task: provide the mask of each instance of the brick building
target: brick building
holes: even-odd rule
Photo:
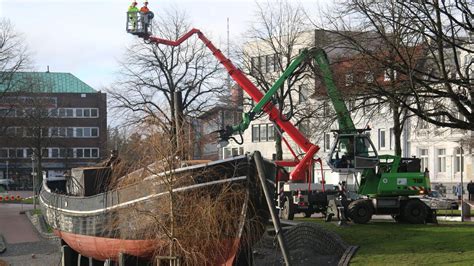
[[[107,138],[107,125],[106,94],[97,91],[70,73],[34,72],[23,72],[13,74],[9,80],[0,84],[1,95],[0,100],[0,178],[9,178],[14,180],[17,185],[29,187],[31,183],[32,163],[36,169],[40,168],[49,177],[62,176],[65,171],[75,167],[95,164],[107,156],[106,146]]]

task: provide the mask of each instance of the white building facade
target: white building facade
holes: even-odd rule
[[[473,137],[473,132],[447,128],[433,127],[415,117],[406,119],[401,138],[402,157],[411,157],[415,156],[421,159],[421,169],[429,171],[432,184],[436,185],[443,184],[450,193],[452,186],[461,182],[461,175],[465,184],[474,178],[474,162],[473,149],[471,145]],[[389,107],[385,105],[376,106],[369,115],[363,110],[351,111],[351,116],[357,128],[371,128],[370,135],[378,154],[395,154],[395,144],[393,132],[393,116]],[[268,115],[264,115],[258,119],[252,122],[248,130],[243,133],[243,145],[232,143],[224,149],[237,150],[241,153],[247,153],[259,150],[265,158],[275,159],[275,136],[276,132],[273,123],[268,119]],[[321,148],[317,155],[325,161],[328,156],[334,140],[330,129],[337,129],[336,123],[329,127],[322,129],[317,126],[323,123],[316,117],[304,123],[300,127],[306,136]],[[246,47],[247,54],[251,56],[253,60],[258,60],[259,66],[270,74],[276,77],[282,73],[271,71],[276,60],[271,58],[271,54],[262,53],[262,46],[257,43],[249,43]],[[304,97],[313,93],[304,91],[295,97],[300,108],[320,108],[319,113],[326,113],[324,102],[332,109],[332,103],[327,102],[327,97]],[[316,31],[302,34],[300,42],[296,44],[294,50],[296,54],[303,48],[314,46],[317,40]],[[328,166],[323,164],[324,173],[327,183],[336,184],[348,177],[331,172]],[[303,152],[288,136],[284,134],[295,154],[302,154]],[[314,88],[314,81],[306,80],[297,85],[302,89]],[[283,142],[283,159],[293,159],[292,154]],[[472,55],[459,55],[462,61],[472,60]],[[322,178],[319,172],[315,171],[315,182],[319,182]],[[349,110],[356,104],[347,102]],[[244,112],[248,112],[250,108],[244,106]],[[224,156],[231,154],[227,151]]]

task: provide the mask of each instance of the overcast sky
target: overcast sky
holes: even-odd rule
[[[33,53],[36,71],[45,71],[49,64],[51,72],[70,72],[98,90],[109,85],[114,81],[118,66],[117,61],[121,58],[125,46],[133,41],[136,37],[125,33],[125,13],[131,1],[120,0],[5,0],[0,0],[0,17],[6,17],[14,24],[15,28],[25,36],[28,46]],[[237,40],[248,27],[255,10],[255,2],[251,0],[209,0],[205,1],[193,0],[162,0],[158,1],[150,0],[149,6],[156,16],[160,16],[160,9],[175,7],[188,13],[192,26],[201,30],[217,45],[223,50],[227,31],[226,20],[230,18],[230,41]],[[314,6],[317,1],[301,0],[307,6]],[[143,1],[138,1],[140,7]]]

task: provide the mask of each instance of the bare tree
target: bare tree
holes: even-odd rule
[[[16,72],[23,70],[29,66],[29,57],[23,37],[18,33],[15,30],[11,23],[6,19],[2,18],[0,21],[0,87],[2,95],[6,93],[14,86],[12,76]]]
[[[257,3],[256,20],[251,26],[246,35],[251,41],[247,44],[242,53],[242,59],[244,67],[260,89],[268,91],[292,61],[299,53],[301,48],[306,48],[312,44],[312,38],[308,38],[309,23],[304,15],[304,9],[299,5],[295,5],[285,0],[275,2],[271,1],[261,4]],[[281,117],[285,119],[293,119],[296,125],[300,125],[301,129],[307,128],[308,121],[315,113],[316,108],[311,108],[311,105],[304,103],[309,98],[308,89],[309,83],[305,84],[308,73],[300,70],[295,72],[275,94],[274,98],[281,111]],[[275,135],[276,159],[282,160],[282,144],[280,134]]]
[[[470,130],[474,130],[473,100],[474,92],[472,85],[473,80],[472,71],[473,60],[472,23],[472,2],[463,0],[443,1],[374,1],[350,0],[333,10],[329,22],[330,31],[344,39],[347,49],[365,58],[372,64],[388,72],[389,80],[398,81],[396,88],[383,81],[374,86],[369,87],[370,92],[387,98],[395,109],[402,110],[406,109],[420,118],[437,126]]]
[[[18,33],[15,30],[11,23],[6,19],[2,18],[0,21],[0,100],[0,104],[2,109],[0,115],[0,122],[2,122],[0,128],[1,134],[6,134],[8,127],[5,126],[4,119],[12,114],[13,110],[11,110],[10,105],[5,97],[5,95],[14,90],[19,80],[13,78],[14,74],[29,67],[29,57],[23,37]]]
[[[180,132],[191,132],[183,129],[189,126],[189,118],[197,116],[214,104],[223,89],[223,79],[219,79],[222,72],[218,62],[198,38],[188,40],[179,46],[175,47],[145,43],[138,39],[136,43],[127,48],[126,55],[122,61],[122,77],[115,88],[109,92],[115,103],[115,107],[130,111],[130,123],[141,123],[156,124],[165,129],[167,134],[176,134]],[[191,29],[185,14],[175,10],[171,11],[162,10],[154,28],[154,34],[162,38],[173,40],[177,39]],[[189,139],[189,135],[174,139],[176,148],[180,149],[186,145],[182,145],[178,142]]]

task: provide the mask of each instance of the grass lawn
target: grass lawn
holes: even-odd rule
[[[460,216],[461,212],[461,210],[438,210],[437,212],[437,216]],[[468,213],[466,216],[474,217],[474,210],[471,210],[469,215]]]
[[[460,265],[474,265],[474,223],[441,223],[438,225],[420,225],[400,224],[390,221],[377,221],[364,225],[352,224],[346,227],[339,227],[332,223],[328,224],[314,219],[300,219],[306,221],[317,222],[340,235],[349,244],[359,246],[359,249],[351,261],[351,265],[439,265],[443,264]]]

